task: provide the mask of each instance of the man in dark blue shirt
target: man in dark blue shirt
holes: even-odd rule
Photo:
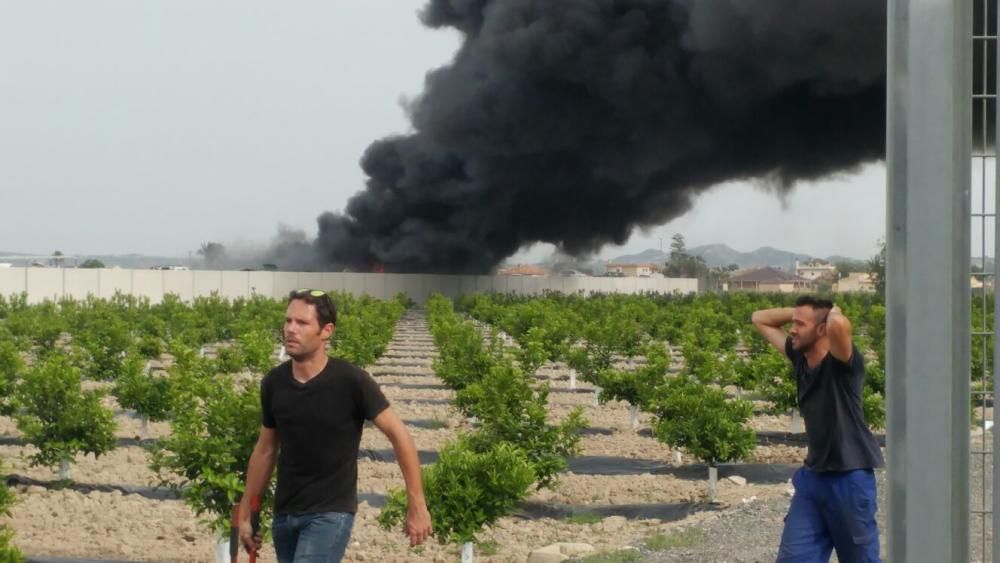
[[[864,420],[862,405],[865,371],[863,356],[853,343],[851,323],[831,301],[803,295],[795,302],[795,307],[761,310],[753,314],[752,323],[770,343],[791,361],[797,386],[799,408],[806,423],[808,450],[804,466],[792,476],[795,493],[787,516],[777,559],[779,563],[828,561],[834,548],[841,562],[880,562],[879,541],[876,520],[876,485],[873,469],[884,464],[879,446]],[[792,327],[786,336],[784,327],[790,323]]]

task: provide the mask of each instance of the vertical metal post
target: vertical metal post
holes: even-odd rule
[[[991,389],[994,356],[990,351],[996,341],[996,327],[989,299],[995,288],[995,267],[988,267],[988,256],[995,255],[996,219],[995,198],[990,206],[990,197],[996,197],[997,178],[996,170],[997,36],[997,0],[973,0],[972,46],[973,50],[972,135],[972,257],[972,345],[971,402],[975,411],[973,418],[977,426],[971,440],[971,519],[972,560],[1000,562],[1000,553],[995,549],[992,538],[997,527],[997,513],[993,494],[996,489],[995,444],[996,436],[990,436],[995,417],[991,411],[995,391]]]
[[[994,222],[994,245],[993,284],[994,301],[993,342],[994,346],[991,379],[993,386],[993,421],[992,436],[993,467],[992,478],[992,539],[1000,532],[1000,497],[997,493],[1000,482],[1000,465],[996,459],[996,452],[1000,452],[1000,428],[995,427],[998,420],[996,414],[997,407],[1000,403],[1000,388],[997,384],[997,366],[1000,366],[1000,334],[1000,325],[997,321],[1000,317],[1000,302],[997,298],[996,292],[1000,282],[1000,261],[997,256],[997,251],[1000,247],[1000,226]],[[994,218],[1000,217],[1000,150],[996,145],[997,136],[994,136],[994,188],[995,192],[994,213]],[[992,549],[992,562],[1000,563],[1000,550],[991,545]],[[996,132],[1000,120],[996,120],[994,115],[995,121],[992,125]],[[989,291],[984,277],[984,295]],[[988,314],[985,305],[984,314]],[[984,384],[988,381],[984,375]],[[984,385],[983,392],[988,389]],[[994,51],[998,46],[993,45]]]
[[[970,295],[968,271],[970,242],[971,16],[971,3],[964,0],[890,0],[888,13],[887,232],[887,366],[888,560],[915,563],[965,562],[969,560],[969,401]]]
[[[1000,214],[1000,148],[997,144],[1000,121],[996,119],[996,110],[999,104],[997,77],[1000,70],[1000,40],[1000,11],[996,0],[982,0],[982,24],[975,31],[977,48],[981,45],[983,52],[983,67],[982,92],[974,92],[982,95],[982,114],[983,137],[981,141],[983,158],[982,172],[984,180],[981,211],[984,215],[983,239],[987,236],[986,222],[988,211],[986,201],[987,188],[986,183],[987,176],[986,157],[991,154],[993,165],[993,180],[992,191],[994,199],[994,207],[992,211],[994,243],[992,251],[994,260],[992,272],[987,269],[985,243],[983,253],[982,271],[992,273],[992,289],[987,285],[987,276],[983,277],[984,320],[988,312],[986,296],[993,292],[993,327],[985,327],[992,332],[993,353],[991,370],[983,369],[982,392],[988,393],[988,383],[993,383],[992,448],[992,467],[991,537],[995,539],[1000,531],[1000,497],[997,493],[1000,482],[1000,466],[997,462],[996,453],[1000,451],[1000,428],[996,427],[997,421],[996,410],[1000,402],[1000,391],[997,384],[997,367],[1000,363],[1000,325],[997,321],[1000,316],[1000,302],[997,298],[997,289],[1000,284],[1000,262],[997,255],[1000,248],[1000,226],[996,223]],[[993,563],[1000,563],[1000,551],[991,541]],[[989,54],[994,56],[994,73],[991,80],[989,76]],[[987,503],[986,490],[982,502]],[[988,348],[984,342],[984,356]],[[984,420],[984,443],[986,425]],[[988,473],[984,464],[984,474]]]

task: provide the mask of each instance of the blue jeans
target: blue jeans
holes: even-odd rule
[[[875,517],[877,508],[875,475],[871,468],[840,472],[813,472],[801,467],[793,476],[794,495],[786,518],[777,559],[778,563],[819,563],[829,561],[832,550],[836,549],[839,561],[843,563],[881,563],[878,528]]]
[[[340,563],[345,553],[354,522],[354,513],[323,512],[304,514],[279,514],[274,517],[272,529],[276,555],[279,563]]]

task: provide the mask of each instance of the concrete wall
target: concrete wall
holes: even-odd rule
[[[27,293],[29,301],[34,303],[66,296],[82,299],[89,295],[107,298],[118,292],[148,297],[152,302],[160,302],[165,294],[175,294],[184,300],[216,293],[229,299],[256,294],[274,297],[285,297],[292,289],[311,288],[348,291],[354,294],[367,294],[379,298],[390,298],[401,291],[420,303],[435,291],[452,298],[470,292],[508,292],[537,295],[547,291],[571,292],[630,293],[652,292],[665,293],[689,293],[698,291],[698,281],[693,279],[641,278],[475,276],[408,274],[206,271],[172,271],[108,269],[4,268],[0,270],[0,295]]]

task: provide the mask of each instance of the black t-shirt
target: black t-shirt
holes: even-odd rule
[[[808,441],[808,450],[805,466],[812,471],[844,471],[856,469],[881,467],[884,463],[879,445],[870,431],[864,419],[862,407],[862,395],[865,377],[864,359],[857,347],[853,345],[851,358],[848,363],[840,361],[829,352],[816,368],[810,369],[803,352],[793,351],[790,336],[786,341],[786,353],[792,363],[797,386],[799,408],[805,422]]]
[[[272,369],[261,381],[262,425],[276,429],[279,441],[275,514],[301,514],[317,512],[357,512],[357,460],[364,422],[373,419],[390,405],[372,377],[365,371],[343,360],[330,358],[322,372],[304,384],[294,380],[290,360]]]

